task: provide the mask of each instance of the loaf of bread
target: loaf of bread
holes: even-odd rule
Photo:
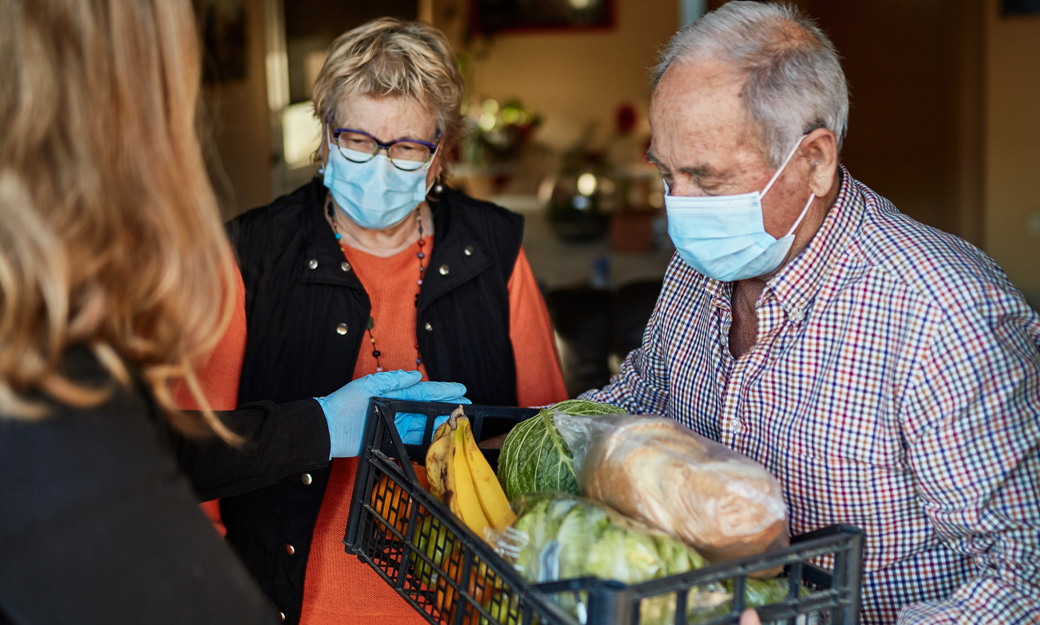
[[[789,538],[781,487],[775,478],[758,463],[694,432],[671,419],[656,417],[631,417],[611,428],[610,433],[590,446],[583,468],[584,485],[589,497],[605,502],[625,514],[679,538],[694,547],[709,561],[714,563],[757,554],[786,546]]]

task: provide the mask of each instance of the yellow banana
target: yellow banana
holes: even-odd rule
[[[465,430],[469,422],[465,417],[450,420],[455,427],[451,437],[448,456],[448,487],[449,507],[465,524],[479,536],[483,538],[490,524],[481,507],[465,452]]]
[[[426,459],[426,475],[430,493],[443,502],[446,489],[446,485],[443,476],[445,466],[447,462],[449,442],[451,437],[446,435],[451,432],[449,424],[445,422],[435,432],[432,443],[427,452]]]
[[[451,430],[450,424],[447,420],[436,429],[432,438],[432,441],[437,441],[447,435]],[[457,412],[460,409],[456,409]]]
[[[496,529],[502,530],[516,520],[516,516],[511,510],[509,502],[501,485],[495,473],[480,450],[472,432],[469,421],[459,420],[459,429],[463,429],[464,444],[466,456],[481,508],[490,525]]]

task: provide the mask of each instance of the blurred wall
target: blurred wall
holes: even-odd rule
[[[805,8],[834,42],[850,85],[851,104],[848,133],[841,158],[853,176],[893,202],[900,211],[922,222],[981,244],[978,225],[982,209],[981,186],[982,176],[981,137],[983,86],[981,68],[983,30],[980,0],[810,0]]]
[[[1002,17],[999,0],[800,0],[796,3],[816,18],[837,44],[852,86],[850,130],[843,157],[854,175],[894,201],[901,210],[920,220],[968,239],[992,255],[1036,306],[1040,303],[1040,36],[1040,17]],[[559,149],[571,145],[592,121],[608,132],[619,104],[632,102],[644,115],[649,97],[647,74],[657,51],[679,26],[676,0],[615,0],[615,27],[601,31],[505,33],[476,48],[467,75],[470,94],[501,99],[516,97],[546,118],[537,138]],[[266,89],[262,0],[247,0],[249,64],[246,80],[203,90],[218,156],[212,169],[226,217],[271,200],[271,163]],[[430,15],[460,50],[465,43],[466,0],[432,0]]]
[[[1027,294],[1034,306],[1040,309],[1040,16],[1022,17],[1003,17],[997,0],[987,0],[986,22],[987,34],[986,67],[987,71],[985,165],[985,249],[1004,269],[1015,284]]]
[[[678,0],[614,0],[614,27],[606,30],[522,32],[496,34],[487,45],[474,47],[472,66],[467,73],[469,94],[503,100],[516,96],[529,108],[543,116],[544,122],[536,138],[555,148],[569,147],[591,123],[598,123],[597,131],[610,132],[613,127],[615,112],[620,104],[631,103],[638,108],[644,121],[649,98],[648,70],[654,64],[656,52],[677,29],[679,20]],[[463,0],[435,0],[433,7],[434,24],[446,31],[458,49],[462,43],[467,5]]]
[[[228,219],[245,210],[268,203],[272,198],[271,162],[269,132],[269,121],[265,67],[265,41],[262,0],[246,0],[247,18],[247,66],[245,80],[203,86],[203,136],[208,135],[216,152],[208,157],[210,174],[219,199],[224,219]]]

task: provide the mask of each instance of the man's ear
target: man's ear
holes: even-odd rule
[[[832,190],[835,183],[836,173],[839,161],[837,137],[833,132],[825,128],[819,128],[809,133],[803,141],[799,156],[807,161],[810,190],[818,197],[826,197]]]

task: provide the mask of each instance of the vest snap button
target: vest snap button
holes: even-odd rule
[[[308,267],[312,270],[316,269],[317,268],[319,263],[316,259],[310,259],[308,262]]]
[[[440,266],[438,272],[439,270],[440,275],[445,276],[449,274],[450,270],[449,266],[446,264]]]
[[[464,255],[468,256],[472,256],[474,248],[470,245],[469,245],[464,248]]]
[[[343,272],[347,272],[351,271],[351,267],[349,263],[345,261],[341,263],[341,269]]]
[[[348,326],[344,323],[340,323],[336,328],[336,332],[340,335],[346,335],[348,331]]]
[[[301,480],[304,485],[311,485],[313,480],[311,474],[307,473],[305,473],[301,476]]]
[[[427,332],[434,330],[432,325],[430,322],[427,322],[424,327]]]
[[[286,544],[285,548],[287,553],[292,556],[295,552],[295,551],[294,547],[290,544]]]

